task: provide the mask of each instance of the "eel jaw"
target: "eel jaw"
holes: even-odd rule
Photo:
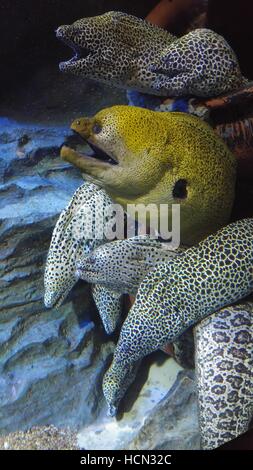
[[[66,27],[62,26],[60,26],[56,31],[56,37],[59,39],[73,50],[74,54],[72,58],[66,61],[63,61],[59,63],[59,67],[60,71],[67,71],[73,66],[77,65],[77,63],[87,59],[88,57],[92,55],[92,51],[86,47],[82,47],[78,45],[66,35]]]
[[[57,297],[52,296],[49,301],[46,299],[46,295],[44,298],[44,304],[47,309],[52,308],[59,308],[62,304],[67,296],[69,292],[69,289],[67,292],[63,292],[58,295],[57,296]]]
[[[81,279],[87,282],[92,284],[96,283],[100,280],[100,276],[98,276],[96,272],[88,270],[85,271],[85,272],[79,269],[76,270],[76,275],[78,279]]]
[[[115,417],[117,414],[117,407],[111,404],[108,404],[107,416],[110,417]]]
[[[115,156],[106,152],[101,148],[97,145],[93,143],[89,140],[86,141],[86,142],[89,146],[92,152],[87,155],[90,159],[90,157],[98,161],[99,162],[104,162],[110,165],[118,165],[119,163]]]
[[[89,145],[91,152],[88,154],[78,152],[67,146],[63,146],[61,149],[60,155],[63,160],[68,162],[74,165],[78,168],[83,172],[92,175],[93,173],[96,174],[96,169],[104,170],[105,171],[115,166],[119,165],[119,162],[114,155],[110,154],[106,152],[100,147],[89,140],[85,140],[85,143]]]

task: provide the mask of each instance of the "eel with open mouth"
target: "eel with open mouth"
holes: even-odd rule
[[[208,29],[197,29],[179,38],[176,37],[159,27],[139,18],[120,12],[111,11],[101,15],[80,19],[70,25],[60,26],[56,31],[56,36],[74,50],[74,58],[60,63],[60,70],[121,88],[135,90],[153,95],[174,97],[179,96],[189,96],[206,97],[215,96],[237,89],[246,81],[241,72],[236,55],[224,38],[215,32]]]
[[[84,159],[91,160],[89,159],[97,160],[101,162],[107,163],[111,165],[117,165],[118,161],[110,155],[97,145],[96,145],[88,140],[83,139],[84,145],[85,143],[87,147],[85,152],[79,152],[79,155]]]
[[[71,48],[74,53],[74,55],[69,59],[65,61],[60,62],[59,67],[60,70],[63,71],[67,68],[69,69],[69,67],[80,60],[85,59],[91,54],[91,51],[87,48],[78,46],[76,43],[64,35],[64,30],[65,26],[57,28],[56,33],[56,37],[62,41],[65,44]]]
[[[158,112],[136,107],[119,105],[104,109],[92,117],[81,117],[72,122],[71,129],[77,132],[91,147],[94,156],[82,154],[65,146],[61,148],[61,157],[79,168],[84,174],[86,179],[102,187],[115,203],[121,205],[128,213],[133,205],[144,204],[146,208],[151,204],[156,205],[158,216],[165,224],[170,226],[173,204],[180,205],[181,223],[181,242],[185,245],[192,245],[228,222],[233,202],[236,171],[236,160],[220,138],[215,135],[212,128],[197,118],[185,113]],[[167,216],[160,217],[162,204],[167,206]],[[150,221],[151,229],[158,230]]]

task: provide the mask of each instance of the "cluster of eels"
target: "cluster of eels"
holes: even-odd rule
[[[230,140],[230,148],[211,126],[198,117],[183,112],[162,112],[162,103],[159,111],[132,106],[115,106],[100,111],[92,118],[79,118],[70,127],[80,135],[91,150],[89,154],[64,146],[60,157],[81,169],[86,181],[76,192],[55,226],[48,255],[45,273],[45,306],[50,307],[61,305],[79,277],[91,283],[93,295],[105,329],[108,335],[120,326],[120,334],[112,363],[104,378],[103,389],[110,415],[115,415],[121,399],[134,379],[143,356],[159,349],[165,350],[168,343],[173,343],[176,358],[180,362],[195,360],[202,449],[214,448],[247,430],[253,411],[252,380],[253,369],[252,338],[252,302],[237,303],[253,292],[253,218],[245,218],[229,224],[235,198],[236,162],[234,139]],[[196,30],[178,39],[165,31],[142,20],[123,13],[110,12],[100,16],[78,20],[74,24],[59,27],[56,34],[75,51],[74,58],[59,65],[61,70],[125,88],[138,91],[137,98],[142,97],[147,108],[148,97],[138,92],[175,99],[182,96],[189,105],[191,98],[202,100],[226,93],[244,97],[250,85],[242,75],[234,52],[222,37],[207,29]],[[167,204],[170,221],[173,203],[180,205],[181,223],[181,246],[176,248],[147,234],[108,242],[105,228],[114,220],[112,215],[104,216],[106,208],[113,203],[119,204],[127,211],[128,204]],[[124,322],[122,318],[123,294],[131,294],[137,297]],[[103,235],[98,239],[86,234],[88,222],[92,230],[99,219]],[[248,123],[251,131],[251,115],[245,115]],[[154,228],[150,219],[150,232]],[[229,98],[222,100],[227,105]],[[194,332],[194,341],[189,339]]]

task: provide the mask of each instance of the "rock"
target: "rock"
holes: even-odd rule
[[[178,375],[177,379],[173,386],[162,400],[156,405],[147,418],[136,436],[129,445],[128,449],[135,450],[189,450],[200,449],[200,439],[198,421],[198,411],[196,391],[193,371],[180,371]]]
[[[43,427],[35,427],[28,430],[29,431],[12,433],[0,438],[0,450],[78,450],[76,433],[68,428],[64,429],[58,429],[53,426],[45,426]]]
[[[172,358],[168,359],[161,353],[155,353],[155,357],[162,355],[162,364],[152,358],[151,367],[146,372],[145,381],[142,387],[140,383],[144,377],[140,378],[140,374],[148,366],[147,359],[143,361],[135,385],[131,387],[122,406],[124,413],[121,412],[117,418],[105,417],[100,416],[98,420],[80,430],[78,434],[78,445],[86,450],[151,449],[200,449],[200,441],[198,425],[197,404],[194,381],[192,372],[182,372],[180,367]],[[131,403],[126,402],[131,398]]]
[[[43,303],[43,276],[46,257],[53,228],[59,214],[68,202],[76,188],[83,182],[80,174],[73,168],[61,161],[59,157],[60,147],[69,134],[68,127],[24,124],[2,119],[0,135],[0,217],[1,221],[0,232],[1,305],[0,322],[0,434],[29,428],[36,425],[49,424],[78,427],[91,422],[97,417],[104,405],[101,387],[101,380],[110,355],[113,349],[113,344],[105,341],[98,324],[95,329],[96,313],[87,286],[83,283],[78,286],[60,309],[46,310]],[[22,152],[22,159],[17,152]]]

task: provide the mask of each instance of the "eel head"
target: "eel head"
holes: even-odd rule
[[[154,59],[160,55],[160,51],[174,39],[168,32],[137,17],[120,12],[111,11],[101,15],[80,19],[69,25],[61,25],[56,31],[56,37],[61,40],[72,49],[74,53],[72,58],[59,64],[59,70],[122,88],[130,88],[148,93],[155,94],[157,90],[153,86],[156,75],[149,70],[150,64]],[[160,89],[157,94],[162,94]]]

